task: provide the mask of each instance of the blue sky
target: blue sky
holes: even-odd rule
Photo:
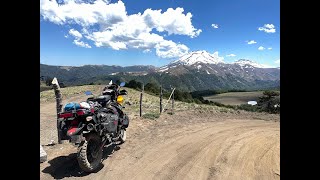
[[[210,53],[219,52],[219,56],[223,57],[225,62],[232,62],[239,59],[249,59],[273,67],[280,67],[280,0],[214,0],[210,1],[188,0],[125,0],[121,1],[115,0],[80,0],[58,1],[40,0],[40,63],[55,65],[72,65],[99,64],[127,66],[132,65],[153,65],[159,67],[177,59],[185,53],[198,50],[205,50]]]

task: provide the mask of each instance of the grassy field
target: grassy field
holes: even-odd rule
[[[203,98],[210,101],[212,101],[227,105],[234,105],[247,104],[248,101],[257,101],[259,96],[262,96],[263,92],[264,91],[257,91],[253,92],[231,92],[219,94],[211,96],[207,96]]]

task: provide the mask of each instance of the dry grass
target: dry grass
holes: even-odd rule
[[[230,112],[234,110],[228,109],[226,108],[209,105],[202,104],[190,103],[175,101],[174,108],[174,112],[189,110],[195,110],[201,112]],[[84,92],[89,90],[93,92],[94,94],[98,95],[103,87],[102,85],[88,85],[84,86],[80,86],[61,88],[61,92],[64,99],[74,97],[83,94],[84,99],[85,97]],[[124,96],[125,103],[130,101],[131,105],[125,105],[124,111],[130,116],[139,116],[139,110],[140,92],[136,90],[123,87],[128,91],[128,95]],[[144,93],[143,96],[143,104],[142,108],[143,114],[158,114],[160,107],[159,97]],[[55,97],[53,89],[52,90],[44,91],[40,93],[40,102],[55,102]],[[165,109],[165,113],[171,112],[171,101],[167,104],[168,99],[164,98],[163,101],[163,106],[167,106],[163,109]]]
[[[83,86],[78,86],[62,88],[61,89],[62,98],[71,97],[76,96],[74,95],[84,94],[85,90],[86,91],[98,92],[103,86],[99,85],[87,85]],[[40,92],[40,102],[47,102],[54,101],[55,99],[55,97],[54,90],[48,90]]]
[[[176,112],[188,110],[193,110],[204,113],[207,112],[215,113],[216,112],[233,113],[234,110],[232,109],[210,105],[203,104],[189,103],[179,101],[175,101],[174,106],[174,111]],[[142,114],[158,114],[160,110],[160,102],[159,97],[144,93],[143,96]],[[125,101],[129,101],[133,104],[130,106],[126,105],[126,112],[128,112],[128,114],[137,115],[139,114],[139,110],[140,92],[129,88],[123,88],[128,91],[128,95],[129,96],[125,97]],[[164,98],[163,101],[163,105],[165,112],[165,113],[170,112],[171,112],[171,100],[168,104],[168,99]]]

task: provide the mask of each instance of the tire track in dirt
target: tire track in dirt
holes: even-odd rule
[[[279,152],[276,148],[279,144],[279,137],[276,133],[279,129],[277,123],[273,123],[262,121],[238,121],[229,120],[222,123],[212,122],[210,126],[205,128],[195,129],[191,132],[186,130],[175,136],[162,142],[160,139],[147,145],[131,149],[131,155],[127,154],[128,156],[120,159],[116,158],[110,162],[104,163],[111,168],[106,168],[104,173],[97,173],[92,177],[96,179],[199,179],[280,179],[274,172],[274,169],[279,169]],[[116,156],[121,156],[121,151],[118,152]],[[133,158],[140,154],[139,158]]]
[[[265,161],[261,161],[262,158],[268,157],[272,157],[273,154],[271,156],[267,156],[266,152],[272,151],[275,145],[279,144],[279,137],[275,137],[273,130],[265,130],[260,129],[260,134],[253,133],[246,138],[234,144],[229,151],[225,151],[228,162],[224,163],[214,162],[212,167],[219,170],[211,177],[214,179],[278,179],[274,175],[273,168],[279,168],[279,158],[275,159],[271,162]],[[281,152],[272,152],[278,154]]]

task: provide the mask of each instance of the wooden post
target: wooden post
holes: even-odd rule
[[[142,115],[142,101],[144,89],[144,85],[142,82],[142,90],[140,96],[140,118]]]
[[[175,88],[174,87],[171,93],[167,102],[163,108],[165,108],[168,104],[169,103],[172,96],[174,92]]]
[[[162,86],[160,86],[160,115],[162,112]]]
[[[58,118],[59,120],[58,113],[60,113],[62,110],[62,105],[63,107],[62,100],[62,96],[60,91],[60,87],[57,79],[56,77],[52,80],[52,84],[54,91],[56,99],[56,103],[57,117],[57,125],[58,139],[58,143],[60,144],[62,143],[61,138],[61,131],[59,127],[59,123]]]
[[[174,114],[174,93],[173,91],[172,98],[172,114]]]

